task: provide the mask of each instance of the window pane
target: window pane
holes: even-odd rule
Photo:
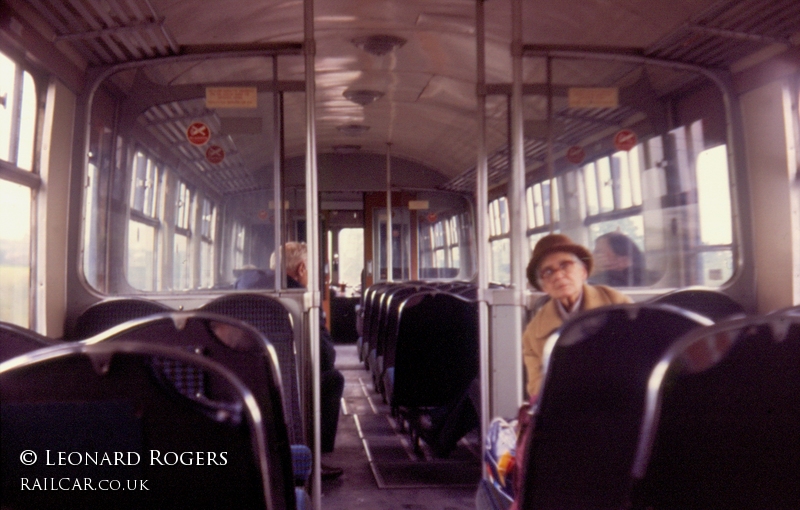
[[[173,289],[178,290],[184,290],[191,288],[191,266],[189,262],[188,241],[188,237],[181,235],[176,235],[174,239],[173,278]]]
[[[621,151],[613,154],[613,164],[616,165],[616,171],[615,178],[617,182],[615,184],[618,191],[618,202],[615,207],[618,209],[630,208],[633,204],[632,198],[631,181],[629,162],[630,153],[626,151]]]
[[[17,166],[22,169],[31,171],[33,168],[34,138],[35,132],[36,110],[36,98],[34,82],[32,77],[29,73],[25,72],[23,76],[22,98],[19,136],[17,158]]]
[[[434,267],[441,268],[446,267],[445,254],[444,249],[437,249],[434,253]]]
[[[508,207],[508,203],[506,197],[501,197],[498,202],[499,208],[500,226],[500,230],[501,234],[507,234],[510,230],[509,214]]]
[[[597,161],[597,169],[598,189],[600,200],[600,212],[608,212],[614,210],[613,185],[613,181],[611,175],[611,171],[609,158],[602,158]]]
[[[534,207],[535,215],[536,226],[540,226],[545,224],[545,216],[543,208],[542,189],[542,184],[536,184],[533,188]]]
[[[5,103],[0,109],[0,159],[14,163],[11,157],[11,149],[14,142],[11,138],[12,128],[14,116],[13,112],[17,96],[17,68],[16,63],[0,52],[0,97],[5,97]]]
[[[362,274],[364,263],[364,241],[363,228],[343,228],[339,233],[338,247],[339,251],[339,283],[346,283],[348,292],[360,289]]]
[[[699,270],[700,280],[697,284],[713,287],[719,287],[733,276],[733,255],[732,250],[717,251],[701,253],[699,257],[699,262],[700,266]]]
[[[3,226],[0,230],[0,319],[24,327],[29,327],[30,283],[31,260],[30,256],[31,230],[31,190],[27,187],[0,180],[0,216],[3,220]]]
[[[582,167],[586,192],[586,205],[587,215],[594,215],[598,214],[599,210],[597,199],[598,188],[595,171],[595,163],[590,163]]]
[[[84,260],[84,273],[89,283],[97,289],[100,285],[99,279],[100,263],[98,259],[100,251],[97,238],[101,228],[94,228],[99,220],[99,204],[97,199],[99,176],[99,170],[95,165],[90,163],[87,172],[87,176],[84,188],[85,203],[84,204],[84,235],[83,240]]]
[[[507,285],[511,283],[510,274],[510,239],[506,238],[491,242],[491,265],[492,269],[491,280],[493,282]]]
[[[644,154],[643,147],[640,143],[629,152],[630,177],[631,195],[631,200],[633,205],[642,205],[641,172]]]
[[[128,283],[133,287],[140,290],[155,290],[154,280],[155,254],[155,228],[132,220],[129,224],[128,241],[128,254],[127,275]]]
[[[701,245],[726,245],[732,243],[732,227],[730,193],[726,145],[722,145],[702,152],[698,156],[696,169]]]
[[[527,228],[531,229],[536,227],[534,208],[533,191],[533,187],[528,187],[526,191],[526,200],[527,222]]]
[[[214,262],[214,244],[204,241],[203,240],[201,247],[201,287],[206,288],[211,288],[214,284],[213,274]]]
[[[451,267],[460,268],[460,247],[456,246],[450,249],[451,263]]]

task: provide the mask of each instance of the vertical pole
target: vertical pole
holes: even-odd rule
[[[547,160],[548,174],[550,182],[550,201],[549,205],[550,213],[550,233],[553,233],[555,224],[555,174],[554,151],[554,130],[553,107],[552,72],[552,58],[548,55],[546,58],[547,102]]]
[[[491,405],[490,400],[491,395],[489,330],[488,291],[489,276],[488,253],[488,210],[488,163],[486,147],[486,123],[485,32],[485,17],[484,0],[477,0],[476,5],[476,26],[477,66],[476,89],[478,130],[476,180],[476,232],[477,258],[476,263],[478,278],[478,297],[481,407],[480,412],[481,438],[487,437]],[[485,458],[485,441],[481,441],[482,449],[482,458]]]
[[[320,295],[319,248],[318,177],[315,123],[315,53],[313,0],[304,0],[304,44],[306,88],[306,238],[308,253],[307,261],[308,277],[308,285],[305,297],[305,307],[308,311],[308,327],[311,357],[313,425],[313,451],[314,455],[312,493],[312,505],[315,510],[321,510],[321,474],[320,470],[321,454],[320,403],[320,367],[319,363],[320,351],[319,345],[321,296]]]
[[[283,260],[283,252],[281,248],[283,244],[283,207],[282,184],[282,157],[281,150],[282,140],[281,133],[282,125],[280,111],[282,107],[278,87],[278,56],[272,55],[273,81],[273,143],[274,147],[273,168],[273,196],[275,263],[275,278],[274,287],[277,292],[281,289],[285,270]]]
[[[522,65],[523,52],[522,35],[522,5],[521,0],[512,0],[512,40],[511,44],[512,62],[511,132],[511,189],[509,195],[510,222],[511,228],[511,282],[514,289],[514,304],[518,306],[522,305],[522,299],[525,288],[525,262],[523,254],[528,252],[525,241],[525,223],[522,219],[528,217],[524,214],[525,196],[525,161],[523,124]]]
[[[391,188],[391,142],[387,142],[386,171],[386,201],[387,205],[386,210],[387,215],[386,232],[386,267],[387,275],[386,282],[393,282],[393,261],[392,238],[392,211]]]

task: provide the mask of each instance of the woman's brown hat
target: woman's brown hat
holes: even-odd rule
[[[549,234],[539,240],[535,246],[526,271],[527,277],[532,286],[538,290],[542,290],[539,285],[537,276],[538,266],[544,257],[553,253],[560,252],[572,253],[578,257],[586,267],[587,273],[591,273],[593,265],[593,260],[591,252],[586,248],[573,242],[568,236],[561,234]]]

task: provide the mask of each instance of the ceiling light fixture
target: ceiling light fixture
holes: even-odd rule
[[[382,56],[402,46],[406,43],[406,39],[395,36],[383,34],[377,34],[368,36],[360,37],[350,40],[357,47],[372,55],[378,56]]]
[[[361,149],[361,145],[345,144],[340,145],[334,145],[332,148],[335,153],[342,154],[349,154],[357,152]]]
[[[362,106],[365,106],[381,98],[384,94],[380,91],[365,89],[357,89],[355,90],[349,89],[344,91],[343,95],[346,99]]]
[[[365,125],[361,124],[347,124],[343,125],[340,125],[335,128],[342,133],[349,136],[357,136],[363,134],[369,130],[370,126]]]

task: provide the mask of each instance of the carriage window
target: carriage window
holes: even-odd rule
[[[698,271],[700,282],[705,285],[719,285],[733,276],[732,219],[726,146],[722,145],[702,152],[697,157],[697,185],[699,225],[699,242]]]
[[[214,242],[216,219],[216,209],[213,203],[208,199],[204,198],[203,201],[201,221],[201,287],[208,288],[213,286],[214,282]]]
[[[490,252],[491,258],[491,281],[496,283],[507,284],[511,284],[510,253],[510,240],[509,236],[510,228],[508,213],[508,206],[506,197],[501,197],[489,203],[490,244],[491,248]]]
[[[245,227],[240,223],[235,221],[233,228],[233,237],[234,241],[233,246],[233,259],[235,267],[242,267],[244,264],[245,238]]]
[[[190,190],[184,182],[179,182],[178,195],[176,201],[176,226],[180,229],[189,230],[191,226],[191,221],[190,223],[192,205],[191,194]]]
[[[128,233],[128,256],[127,273],[128,283],[135,288],[141,290],[151,291],[156,289],[156,253],[155,249],[156,237],[156,227],[135,221],[131,221]]]
[[[558,178],[537,183],[527,188],[526,193],[527,227],[527,236],[530,249],[532,250],[538,240],[556,229],[556,225],[559,220],[559,201]]]
[[[6,181],[0,180],[0,215],[5,223],[0,231],[0,295],[0,320],[6,321],[25,327],[29,327],[29,311],[31,267],[31,190],[27,187]]]
[[[0,216],[3,220],[3,226],[0,230],[0,296],[0,319],[25,327],[31,327],[31,301],[33,297],[30,291],[31,270],[33,263],[31,245],[34,222],[32,214],[35,180],[25,179],[26,185],[6,180],[6,176],[12,177],[16,173],[28,175],[32,172],[37,115],[35,83],[31,75],[9,57],[0,52],[0,166],[8,172],[0,173]]]
[[[637,146],[629,151],[619,151],[608,157],[603,157],[587,164],[582,167],[584,180],[586,203],[586,209],[589,216],[595,216],[642,205],[642,200],[640,168],[641,146]]]
[[[159,198],[161,176],[156,162],[138,150],[133,157],[131,193],[130,197],[131,217],[128,226],[128,239],[127,280],[129,285],[138,290],[152,291],[158,289],[157,254],[157,234],[160,224],[158,216]]]
[[[22,170],[31,171],[33,167],[33,155],[36,114],[36,92],[32,76],[4,54],[0,53],[0,159],[9,163]]]
[[[364,265],[364,237],[363,228],[342,228],[338,233],[338,267],[339,283],[346,285],[346,295],[350,295],[360,290],[362,276],[362,272]]]
[[[177,196],[175,202],[175,229],[173,263],[173,290],[184,290],[191,288],[191,262],[192,258],[190,248],[192,205],[192,194],[185,182],[179,181],[177,189]]]
[[[448,253],[450,257],[450,267],[459,268],[460,266],[460,248],[458,232],[459,230],[459,224],[458,217],[454,215],[447,223],[447,237]]]
[[[131,188],[131,209],[140,213],[144,216],[150,218],[157,218],[159,182],[158,169],[155,162],[146,156],[141,152],[136,152],[133,163],[133,184]]]

